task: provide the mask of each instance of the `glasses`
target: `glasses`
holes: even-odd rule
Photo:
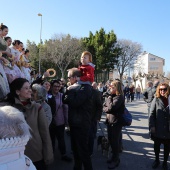
[[[72,76],[68,77],[66,78],[69,79],[72,77]]]
[[[61,87],[59,86],[53,85],[55,86],[52,87],[59,88]]]
[[[167,88],[161,88],[163,89],[158,89],[161,91],[167,91]]]

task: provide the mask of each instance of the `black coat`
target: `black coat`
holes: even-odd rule
[[[52,114],[54,116],[56,112],[56,102],[55,97],[51,94],[49,98],[48,99],[48,103],[51,108]]]
[[[170,126],[169,128],[170,124],[169,125],[170,118],[169,107],[165,108],[164,104],[161,98],[157,98],[155,97],[152,102],[151,105],[150,112],[149,125],[150,129],[151,127],[155,127],[156,131],[156,133],[152,135],[158,138],[165,139],[170,139]]]
[[[68,104],[68,122],[70,126],[84,128],[89,128],[91,123],[92,105],[92,86],[88,85],[85,85],[81,84],[83,85],[79,85],[73,86],[68,90],[66,92],[63,97],[63,103]]]
[[[101,118],[102,113],[103,109],[102,95],[101,92],[96,89],[93,89],[92,92],[93,93],[92,96],[92,116],[91,114],[92,120],[97,121],[95,120],[100,120]]]
[[[122,124],[123,120],[124,108],[125,108],[124,97],[123,95],[119,95],[115,96],[111,95],[112,96],[108,96],[105,100],[105,103],[103,105],[103,110],[105,113],[114,115],[115,122],[114,120],[114,122],[118,124]]]

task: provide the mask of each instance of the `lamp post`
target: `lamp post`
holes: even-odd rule
[[[42,14],[41,13],[37,13],[39,14],[37,15],[41,17],[41,21],[40,32],[40,48],[41,48],[42,41],[41,37],[42,33]],[[40,54],[40,50],[39,51],[39,75],[41,72],[41,61]]]

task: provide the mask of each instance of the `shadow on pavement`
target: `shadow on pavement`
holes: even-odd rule
[[[123,136],[123,151],[120,155],[120,164],[117,170],[152,170],[151,165],[154,160],[153,141],[149,139],[148,130],[148,126],[147,105],[142,101],[135,101],[130,103],[126,103],[126,105],[130,112],[132,113],[133,117],[133,121],[131,126],[122,128]],[[97,143],[95,138],[95,140],[94,153],[92,157],[92,161],[94,170],[106,170],[108,165],[107,164],[107,157],[106,155],[102,155],[101,149],[100,147],[97,151]],[[72,170],[73,168],[73,162],[69,163],[68,163],[61,161],[59,152],[56,146],[55,160],[51,166],[50,165],[49,170]],[[107,136],[107,130],[106,126],[103,122],[105,121],[105,115],[103,115],[100,124],[105,135]],[[70,141],[70,136],[66,135],[67,150],[70,155],[71,155]],[[97,136],[102,135],[101,129],[98,126],[97,135]],[[161,162],[163,159],[163,152],[161,148],[160,158]],[[161,169],[161,164],[157,169]]]

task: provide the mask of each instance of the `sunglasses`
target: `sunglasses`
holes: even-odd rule
[[[158,89],[161,91],[167,91],[167,88],[161,88],[163,89]]]

